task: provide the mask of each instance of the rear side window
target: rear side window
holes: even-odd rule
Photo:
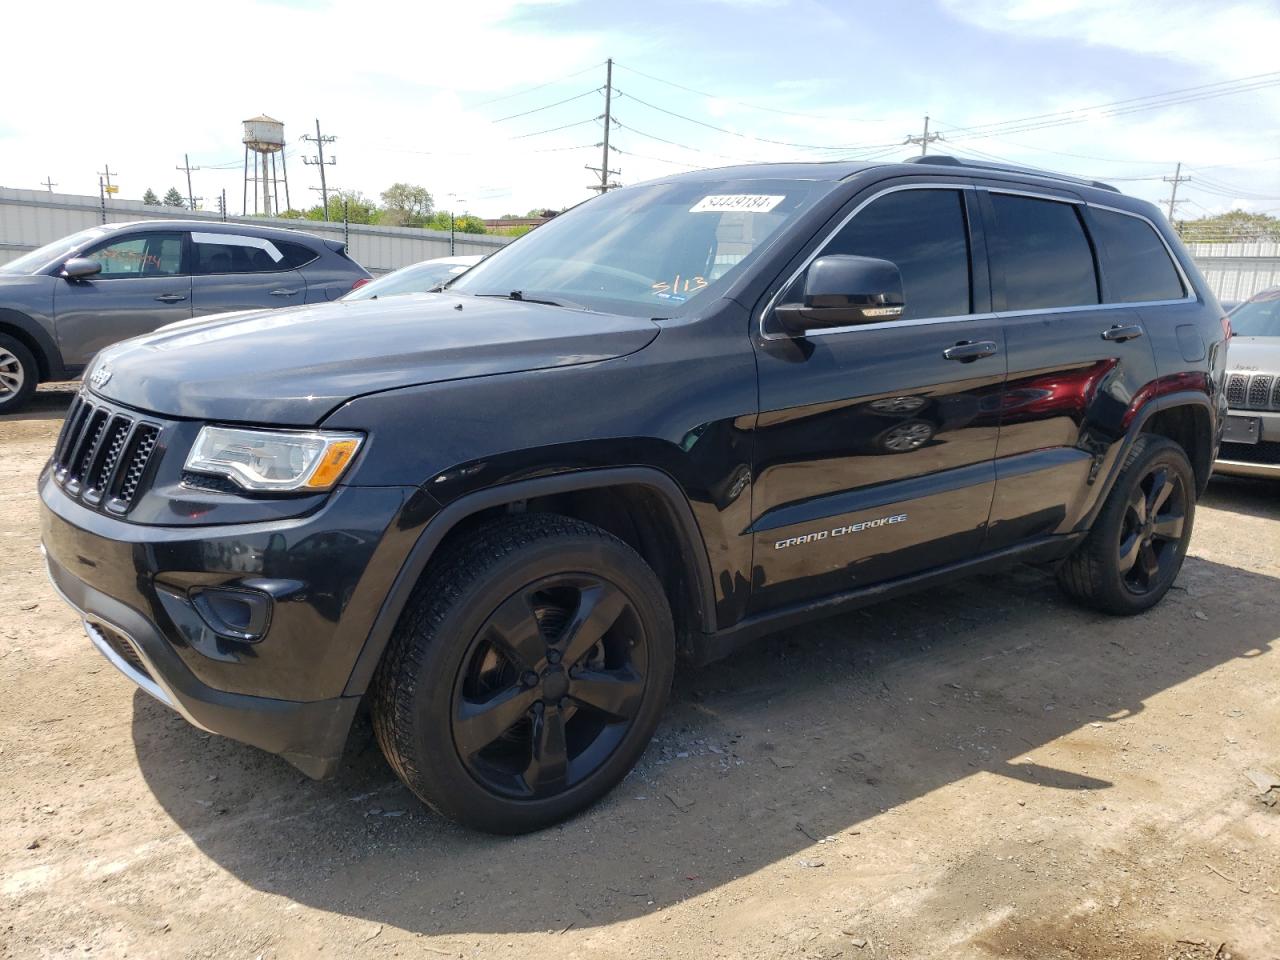
[[[319,255],[316,251],[302,244],[284,241],[276,241],[276,245],[284,257],[284,263],[291,268],[297,268],[316,260]]]
[[[873,201],[844,226],[821,253],[872,257],[891,261],[899,268],[904,286],[905,310],[901,319],[957,316],[971,313],[970,262],[967,224],[961,191],[945,189],[923,189],[892,192]],[[803,276],[792,290],[803,290]]]
[[[1099,304],[1098,288],[1093,253],[1074,204],[1012,195],[993,193],[989,196],[996,214],[995,237],[992,254],[997,273],[1003,273],[1006,310],[1014,311]]]
[[[1125,303],[1181,299],[1187,294],[1165,245],[1150,224],[1137,217],[1095,208],[1090,213],[1100,245],[1099,254],[1107,281],[1109,302]]]
[[[289,269],[285,254],[277,243],[269,239],[244,235],[221,233],[208,233],[196,231],[192,233],[193,272],[198,275],[275,272]]]

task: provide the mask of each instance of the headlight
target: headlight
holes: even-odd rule
[[[294,491],[324,491],[332,488],[352,461],[363,439],[361,434],[330,431],[278,431],[205,426],[200,432],[184,466],[184,470],[226,477],[247,490],[287,492]]]

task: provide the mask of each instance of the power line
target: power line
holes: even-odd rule
[[[585,74],[596,69],[604,63],[597,62],[578,71],[520,90],[471,105],[473,109],[525,95]]]
[[[617,62],[615,65],[633,74],[697,95],[751,109],[783,115],[814,119],[844,121],[864,123],[885,123],[890,121],[861,119],[844,116],[832,116],[784,109],[749,103],[700,90],[644,72]]]
[[[514,136],[508,139],[514,140],[518,140],[550,133],[583,125],[603,119],[603,114],[583,120],[569,123],[555,127]]]
[[[619,91],[618,96],[623,97],[656,111],[719,132],[749,140],[794,148],[831,151],[880,149],[901,144],[848,145],[831,145],[813,144],[785,141],[751,135],[719,126],[655,105],[632,94]]]
[[[591,95],[599,92],[601,88],[592,88],[594,89],[558,101],[528,110],[495,119],[491,122],[498,123],[550,109]]]

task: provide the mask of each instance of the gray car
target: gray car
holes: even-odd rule
[[[1217,474],[1280,479],[1280,287],[1261,292],[1232,311],[1229,318],[1233,334],[1229,347],[1227,389],[1229,411],[1215,469]]]
[[[316,303],[340,298],[371,275],[348,256],[343,242],[295,231],[232,223],[174,220],[150,220],[91,228],[46,245],[0,267],[0,414],[12,412],[25,403],[39,381],[74,379],[101,348],[180,320],[231,311]]]

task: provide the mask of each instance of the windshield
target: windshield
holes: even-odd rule
[[[344,300],[364,300],[413,293],[425,293],[470,269],[471,264],[452,261],[426,261],[397,270],[360,287],[345,296]]]
[[[1230,319],[1233,335],[1253,337],[1280,337],[1280,289],[1267,291],[1244,303],[1231,312]]]
[[[665,183],[620,189],[573,208],[496,253],[449,285],[450,292],[553,302],[626,315],[661,318],[678,313],[689,301],[710,301],[757,254],[767,240],[836,185],[830,182],[794,180],[706,180]]]
[[[90,228],[45,245],[18,258],[0,266],[0,274],[30,274],[53,262],[61,260],[83,244],[109,231],[101,228]]]

